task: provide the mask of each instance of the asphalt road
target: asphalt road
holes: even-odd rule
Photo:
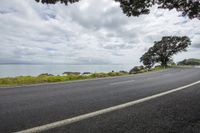
[[[94,80],[82,81],[78,82],[31,86],[4,88],[0,88],[0,133],[7,133],[19,131],[47,124],[66,119],[89,113],[103,109],[143,98],[190,84],[200,80],[200,68],[174,68],[161,71],[135,75],[133,76],[127,76]],[[64,126],[45,131],[49,133],[129,133],[200,133],[200,83],[182,90],[129,107],[101,115],[77,122]]]

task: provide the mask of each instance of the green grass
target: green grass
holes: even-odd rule
[[[111,72],[105,73],[101,72],[103,73],[93,73],[89,75],[74,75],[72,74],[64,76],[53,76],[46,74],[42,74],[38,76],[22,76],[14,77],[0,78],[0,86],[10,86],[27,85],[36,84],[47,83],[62,82],[78,80],[92,79],[99,78],[109,77],[122,76],[128,75],[128,73],[124,72]],[[139,73],[144,73],[152,71],[158,71],[163,69],[162,67],[158,66],[149,70],[144,69],[138,72]]]
[[[108,73],[95,73],[88,75],[72,75],[74,74],[63,76],[50,76],[46,75],[34,76],[22,76],[14,77],[0,78],[0,86],[8,86],[25,85],[33,84],[46,83],[61,82],[77,80],[82,80],[87,79],[98,78],[109,77],[120,76],[127,75],[127,73],[114,72],[110,72]]]
[[[191,58],[189,59],[185,59],[182,61],[178,62],[178,65],[192,65],[190,66],[196,65],[200,65],[200,59]]]
[[[200,63],[200,59],[199,59],[192,58],[188,59],[188,61],[191,61]]]

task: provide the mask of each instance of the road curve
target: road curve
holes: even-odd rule
[[[0,132],[5,133],[20,131],[66,119],[72,118],[81,115],[104,109],[140,99],[164,92],[180,87],[196,82],[200,80],[200,68],[174,68],[172,69],[167,69],[163,71],[140,74],[136,75],[85,81],[68,83],[50,84],[32,86],[0,88]],[[56,132],[81,133],[97,132],[102,133],[118,132],[137,133],[150,132],[154,133],[167,132],[183,132],[187,133],[200,132],[200,84],[195,84],[184,90],[179,91],[141,103],[136,105],[101,115],[71,124],[46,131],[54,133]]]

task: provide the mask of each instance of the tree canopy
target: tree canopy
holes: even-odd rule
[[[185,16],[187,15],[190,19],[196,18],[200,19],[200,1],[198,0],[114,0],[120,2],[120,6],[125,14],[128,16],[138,16],[142,14],[149,14],[150,12],[150,7],[152,7],[154,5],[158,5],[158,8],[168,9],[170,10],[175,9],[178,11],[182,12],[182,15]]]
[[[168,9],[170,10],[175,9],[178,11],[182,12],[183,17],[184,16],[188,16],[191,19],[196,18],[200,20],[200,0],[113,0],[120,3],[120,6],[124,13],[128,16],[139,16],[143,14],[149,14],[150,12],[150,7],[152,7],[154,5],[158,5],[158,8]],[[65,3],[63,4],[67,5],[70,3],[74,3],[79,1],[81,0],[35,0],[35,1],[48,4],[55,4],[58,2]]]
[[[168,62],[172,60],[172,56],[180,52],[185,51],[188,46],[191,45],[191,41],[190,41],[189,37],[185,36],[181,37],[175,36],[165,36],[167,37],[162,37],[162,40],[160,41],[156,41],[154,42],[154,46],[150,47],[146,53],[140,58],[140,60],[147,68],[151,68],[155,63],[161,63],[161,66],[166,67]]]
[[[34,1],[40,2],[44,4],[46,3],[47,4],[56,4],[57,2],[64,3],[66,5],[68,5],[70,3],[74,3],[79,1],[81,0],[36,0]]]

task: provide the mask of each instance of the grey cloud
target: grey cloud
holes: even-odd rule
[[[89,0],[90,4],[89,8],[83,10],[77,7],[75,7],[69,11],[68,16],[69,14],[73,22],[77,23],[82,26],[96,31],[102,28],[104,28],[114,30],[119,28],[126,24],[128,22],[127,19],[123,19],[126,18],[128,18],[122,14],[120,9],[117,6],[106,9],[101,9],[106,5],[103,5],[110,2],[100,1],[95,1]],[[92,6],[96,4],[97,4],[98,2],[98,6]],[[81,2],[80,4],[82,4]]]
[[[82,64],[91,65],[97,65],[108,64],[112,64],[112,62],[107,60],[102,59],[104,58],[99,58],[85,57],[81,57],[75,60],[76,61],[75,64],[79,64],[84,65]]]
[[[117,51],[111,53],[113,54],[111,55],[115,56],[119,56],[123,57],[125,55],[121,53],[120,53]]]
[[[195,48],[200,48],[200,43],[196,43],[196,44],[191,45]]]
[[[0,14],[6,14],[15,12],[18,11],[12,8],[0,8]]]
[[[133,48],[133,46],[121,44],[114,45],[110,44],[112,45],[103,46],[103,48],[108,49],[112,49],[113,50],[117,49],[120,50],[125,49],[129,49]]]
[[[194,35],[191,39],[192,40],[192,44],[191,47],[196,48],[198,48],[199,50],[200,46],[200,33],[198,32],[195,34]]]
[[[82,0],[81,2],[67,6],[59,4],[53,5],[45,5],[37,3],[33,0],[14,0],[10,1],[6,0],[2,0],[0,7],[0,50],[0,63],[8,62],[11,63],[55,63],[82,64],[109,64],[113,63],[118,64],[129,63],[133,63],[137,64],[139,58],[149,47],[153,45],[153,42],[160,39],[163,35],[186,35],[192,38],[192,49],[187,50],[188,55],[191,56],[199,57],[199,46],[200,39],[199,28],[200,22],[194,19],[192,20],[182,17],[178,17],[180,14],[173,10],[171,11],[159,10],[152,8],[153,11],[148,15],[144,15],[140,17],[127,17],[122,12],[118,5],[114,1],[106,0]],[[176,58],[181,60],[182,54]]]

